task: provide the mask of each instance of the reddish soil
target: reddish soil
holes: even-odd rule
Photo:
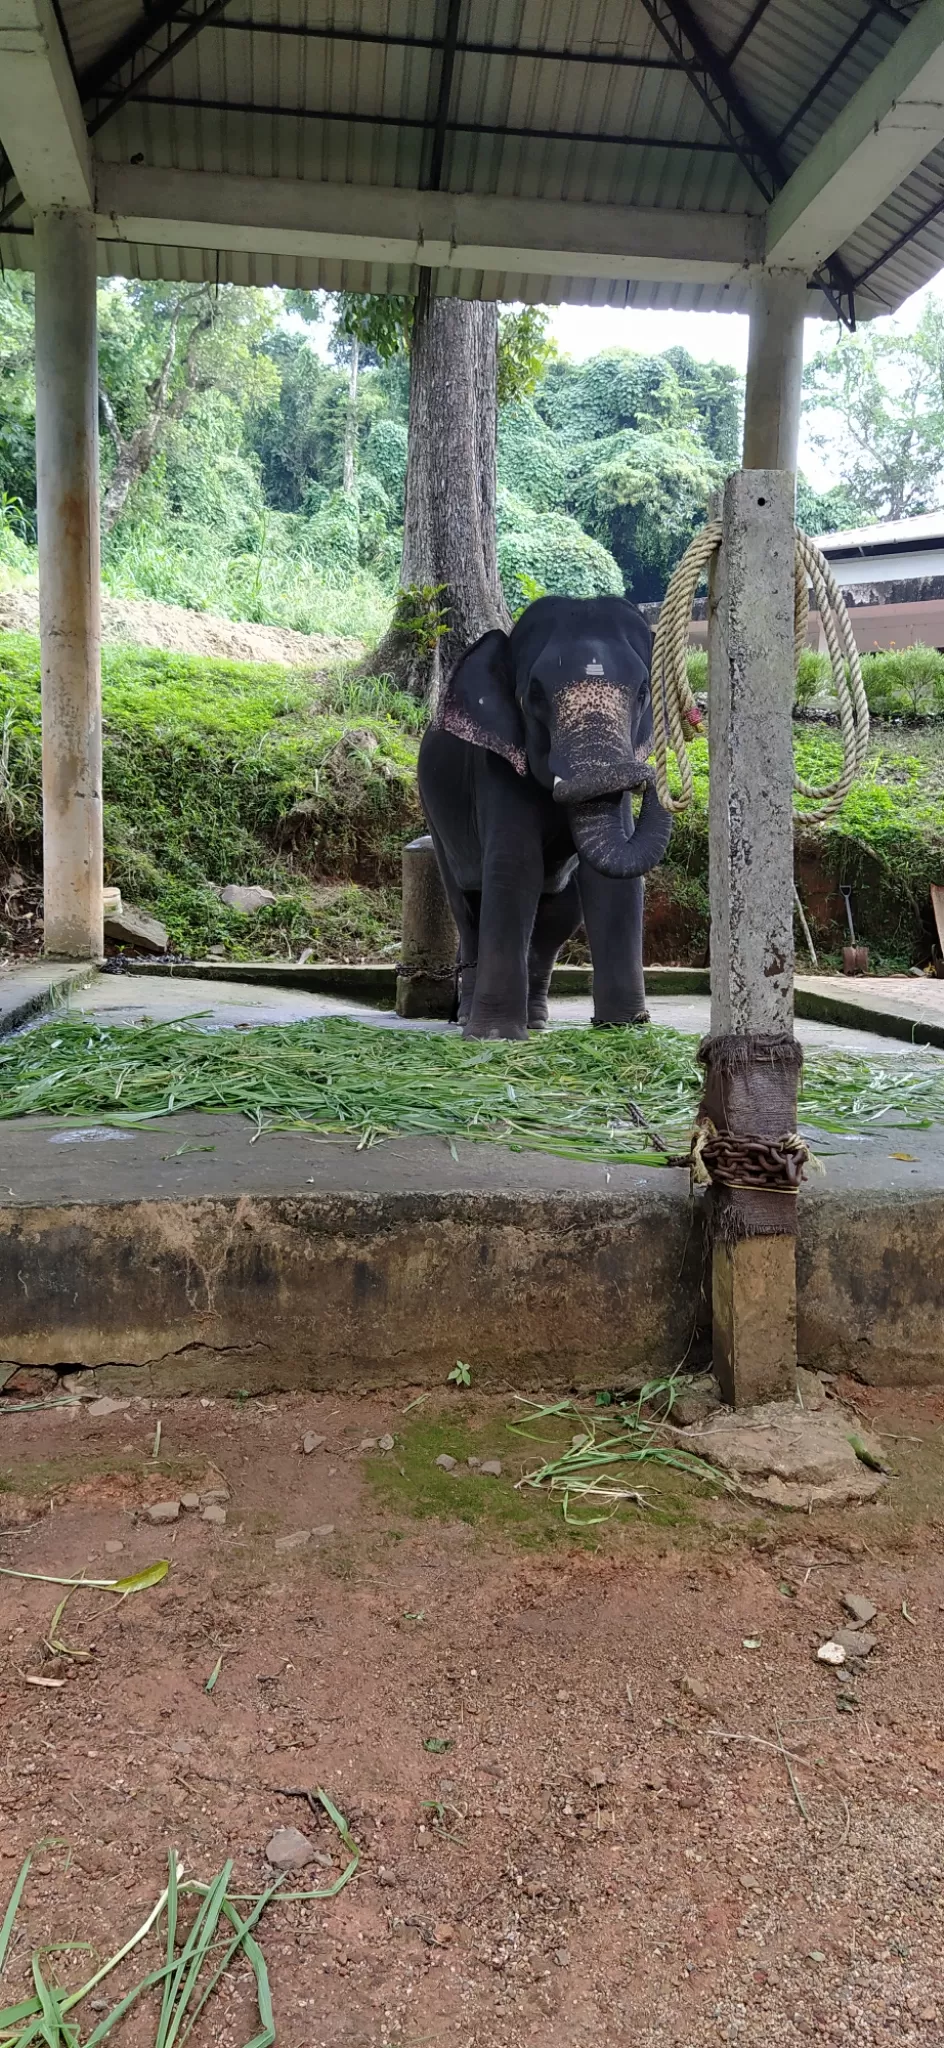
[[[835,2043],[939,2044],[944,2038],[944,1767],[941,1395],[871,1396],[862,1404],[899,1470],[884,1502],[827,1518],[747,1515],[726,1501],[567,1539],[553,1506],[515,1529],[512,1483],[536,1450],[504,1432],[510,1404],[456,1394],[440,1417],[396,1399],[134,1404],[102,1420],[67,1408],[1,1416],[4,1565],[61,1575],[128,1573],[164,1555],[173,1563],[166,1584],[126,1600],[77,1592],[59,1628],[66,1642],[94,1653],[76,1664],[43,1650],[57,1590],[3,1579],[5,1745],[0,1780],[0,1909],[26,1849],[39,1843],[4,1974],[9,1999],[29,1993],[30,1949],[42,1942],[87,1942],[105,1956],[139,1924],[163,1885],[171,1845],[203,1880],[233,1857],[235,1890],[256,1893],[267,1880],[263,1846],[276,1826],[302,1827],[333,1862],[307,1872],[309,1885],[340,1871],[336,1837],[290,1792],[321,1784],[346,1815],[363,1850],[359,1875],[334,1902],[271,1904],[261,1924],[282,2048],[525,2048],[614,2048]],[[456,1504],[487,1503],[471,1521],[430,1516],[420,1468],[434,1463],[435,1430],[509,1446],[501,1479],[457,1482]],[[837,1673],[816,1662],[815,1646],[842,1624],[842,1592],[867,1593],[878,1606],[873,1656]],[[254,2031],[248,1978],[241,1969],[201,2019],[195,2039],[236,2048]],[[188,1515],[168,1529],[143,1520],[145,1502],[220,1483],[231,1490],[225,1527]],[[132,2017],[114,2038],[138,2048],[154,2042],[154,2009]],[[85,1955],[46,1958],[64,1982],[92,1974]],[[277,1552],[279,1534],[329,1526],[302,1548]],[[389,1428],[398,1441],[390,1457],[360,1447]],[[326,1445],[304,1457],[303,1431],[324,1433]],[[27,1675],[66,1678],[60,1688],[29,1686]]]

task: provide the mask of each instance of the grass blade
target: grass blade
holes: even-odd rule
[[[22,1896],[32,1859],[32,1850],[27,1853],[16,1879],[0,1928],[0,1975],[2,1975],[14,1923]],[[4,2024],[5,2016],[0,2016],[0,2025]]]
[[[41,2009],[40,2038],[48,2044],[48,2048],[78,2048],[78,2037],[75,2029],[64,2025],[59,1997],[43,1976],[40,1964],[40,1951],[35,1951],[32,1960],[32,1974]]]
[[[66,1587],[70,1589],[88,1588],[115,1592],[123,1596],[159,1583],[166,1577],[170,1569],[169,1561],[161,1560],[128,1578],[115,1580],[91,1579],[86,1577],[72,1578],[50,1574],[29,1572],[10,1567],[0,1566],[0,1575],[11,1576],[24,1580]]]
[[[190,1997],[213,1941],[233,1867],[232,1860],[228,1859],[222,1870],[206,1891],[189,1936],[181,1952],[171,1983],[173,1988],[166,2020],[163,2012],[156,2037],[155,2048],[174,2048]]]
[[[225,1950],[222,1959],[203,1991],[180,2037],[181,2048],[192,2030],[201,2012],[238,1951],[245,1945],[251,1930],[257,1923],[269,1901],[280,1889],[284,1879],[280,1878],[259,1897],[252,1912],[243,1923],[224,1896],[221,1909],[236,1930],[235,1937]]]
[[[169,1852],[168,1883],[166,1896],[167,1908],[166,1952],[168,1975],[165,1980],[158,2031],[158,2041],[167,2028],[173,1997],[173,1981],[170,1973],[174,1964],[178,1913],[178,1881],[177,1852],[173,1849]]]

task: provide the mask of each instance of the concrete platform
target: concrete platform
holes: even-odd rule
[[[683,1171],[587,1164],[481,1144],[399,1139],[360,1153],[352,1142],[295,1134],[253,1136],[253,1125],[237,1117],[182,1114],[134,1131],[31,1120],[0,1126],[0,1362],[95,1367],[110,1383],[167,1392],[442,1383],[458,1357],[472,1365],[477,1385],[559,1388],[611,1385],[638,1369],[657,1372],[698,1356],[705,1317],[701,1214]],[[799,1197],[800,1362],[879,1384],[944,1385],[944,1131],[902,1132],[876,1127],[864,1140],[819,1137],[828,1175],[812,1181]],[[69,993],[71,1006],[115,1022],[203,1013],[209,1028],[341,1013],[404,1028],[369,1005],[298,988],[104,976]],[[814,1020],[797,1026],[804,1042],[882,1058],[937,1061],[895,1039]],[[651,999],[655,1019],[696,1033],[708,1027],[708,997],[683,994]],[[552,1004],[555,1022],[587,1022],[588,998],[564,998]]]
[[[105,1367],[110,1380],[170,1392],[442,1382],[460,1357],[482,1385],[561,1388],[612,1385],[631,1370],[668,1370],[688,1354],[704,1318],[702,1222],[683,1171],[593,1165],[467,1143],[401,1139],[359,1153],[351,1142],[282,1134],[253,1143],[246,1119],[185,1114],[135,1132],[66,1128],[36,1120],[2,1127],[0,1194],[0,1359],[32,1364]],[[944,1133],[880,1133],[860,1143],[834,1143],[827,1176],[802,1193],[799,1210],[800,1358],[812,1368],[849,1371],[874,1384],[944,1384]]]
[[[330,1016],[352,1017],[383,1028],[440,1033],[455,1029],[446,1023],[403,1019],[372,1001],[283,983],[154,976],[100,974],[88,977],[68,992],[69,1009],[123,1026],[141,1021],[166,1022],[192,1019],[209,1029],[298,1022]],[[866,1028],[868,1013],[860,1007],[852,1012],[853,1023],[797,1017],[796,1032],[803,1045],[894,1060],[912,1050],[903,1038]],[[690,992],[683,986],[682,992],[649,994],[648,1003],[653,1022],[699,1036],[709,1031],[710,994]],[[551,1024],[588,1026],[593,1012],[590,993],[552,996],[550,1006]],[[31,1023],[42,1021],[38,1009],[27,1019]]]

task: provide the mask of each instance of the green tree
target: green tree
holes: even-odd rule
[[[832,486],[822,492],[817,492],[800,472],[797,479],[796,520],[801,529],[812,536],[853,529],[868,522],[868,512],[850,489],[841,484]]]
[[[944,301],[930,300],[912,334],[886,332],[870,324],[819,353],[807,367],[804,380],[806,413],[814,445],[828,456],[837,478],[866,518],[893,520],[935,509],[944,495]]]
[[[31,538],[35,536],[36,477],[35,458],[34,296],[33,275],[13,272],[0,279],[0,496]]]
[[[499,316],[498,333],[497,403],[500,408],[531,397],[557,354],[556,343],[547,335],[548,315],[544,308],[526,305],[502,311]]]
[[[320,360],[305,336],[279,329],[266,340],[263,350],[277,370],[278,388],[248,414],[245,431],[247,443],[259,458],[267,500],[272,507],[285,512],[300,511],[308,499],[313,483],[329,489],[341,483],[343,442],[346,412],[346,380],[343,373]]]
[[[628,594],[639,602],[661,597],[670,574],[705,514],[710,493],[723,479],[724,467],[695,435],[686,428],[641,431],[625,430],[575,450],[568,500],[582,527],[608,549],[620,567]]]
[[[99,390],[102,419],[114,453],[102,500],[102,528],[107,534],[121,516],[133,487],[145,476],[169,424],[183,417],[198,394],[213,389],[230,395],[242,408],[260,403],[277,388],[278,371],[260,347],[275,323],[275,308],[270,297],[258,290],[229,286],[216,290],[209,285],[134,284],[110,287],[100,294]]]

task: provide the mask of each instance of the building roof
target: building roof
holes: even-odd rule
[[[944,575],[944,511],[816,536],[816,543],[843,584],[897,582]]]
[[[906,115],[923,132],[901,152],[901,112],[855,124],[872,82],[893,78],[893,52],[908,50],[943,0],[610,0],[180,0],[0,0],[0,34],[25,11],[58,19],[90,144],[103,269],[117,274],[388,291],[412,290],[425,253],[438,288],[463,296],[719,310],[743,309],[756,266],[771,254],[769,210],[786,188],[781,261],[810,269],[812,311],[865,315],[892,309],[944,265],[944,116]],[[30,262],[30,205],[16,191],[24,183],[0,86],[0,139],[12,160],[0,166],[0,253],[7,264]],[[822,253],[816,239],[848,225],[851,207],[825,157],[837,146],[876,205]],[[856,153],[882,150],[892,171],[861,181]],[[813,201],[806,206],[795,176],[812,165]]]

